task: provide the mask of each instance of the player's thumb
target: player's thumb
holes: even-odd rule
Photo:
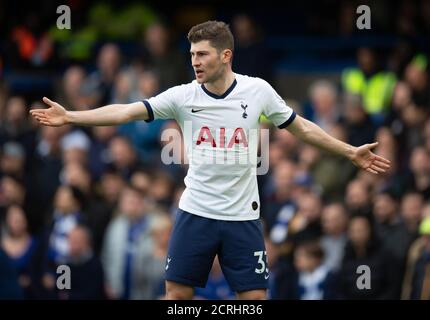
[[[369,144],[367,145],[369,149],[370,150],[376,147],[379,143],[380,142],[375,142],[371,144]]]
[[[51,107],[52,107],[56,104],[48,98],[47,97],[43,97],[43,101],[48,105]]]

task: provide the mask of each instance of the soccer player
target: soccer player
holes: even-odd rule
[[[192,65],[196,79],[190,83],[171,88],[149,99],[128,104],[113,104],[86,111],[68,111],[61,105],[44,97],[43,101],[48,105],[49,109],[34,109],[29,112],[42,124],[50,126],[75,125],[119,125],[134,120],[175,119],[181,127],[189,161],[189,168],[185,181],[186,188],[181,198],[175,224],[171,235],[166,263],[166,299],[189,299],[193,297],[194,287],[204,287],[215,255],[218,255],[223,272],[231,288],[236,292],[239,299],[265,299],[269,276],[261,222],[259,218],[260,201],[258,196],[256,171],[253,164],[235,161],[242,156],[252,156],[257,153],[256,140],[250,137],[250,131],[259,129],[259,117],[263,114],[277,127],[285,129],[306,142],[322,149],[347,157],[358,167],[375,174],[386,171],[389,167],[389,161],[371,152],[377,143],[355,147],[333,138],[316,125],[296,114],[265,80],[234,73],[232,67],[234,48],[233,36],[227,24],[217,21],[207,21],[191,28],[188,35]],[[190,135],[188,127],[192,128]]]

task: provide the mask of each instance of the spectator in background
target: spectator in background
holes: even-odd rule
[[[131,99],[130,101],[130,96],[132,88],[131,79],[128,72],[126,71],[123,71],[119,72],[115,79],[115,81],[114,85],[112,89],[112,96],[109,103],[114,104],[129,103],[133,101]]]
[[[21,206],[13,205],[7,209],[6,216],[6,220],[3,233],[1,239],[1,247],[9,258],[18,276],[18,282],[26,299],[32,299],[37,298],[37,292],[38,280],[37,276],[41,261],[38,260],[39,240],[30,234],[28,228],[28,223],[26,214]]]
[[[135,171],[139,169],[141,165],[137,152],[133,147],[129,139],[123,136],[115,136],[110,140],[109,147],[109,156],[111,160],[110,166],[112,167],[120,173],[124,179],[128,180],[132,175]]]
[[[314,300],[333,299],[334,295],[333,277],[328,266],[323,264],[324,252],[317,241],[304,241],[306,242],[299,243],[295,249],[294,256],[294,267],[289,274],[287,273],[285,281],[287,284],[287,288],[285,288],[285,298],[289,300]]]
[[[130,93],[130,101],[139,101],[150,98],[160,92],[160,80],[159,76],[156,71],[150,69],[141,72],[138,74],[137,85],[136,89]]]
[[[72,162],[65,165],[62,174],[62,183],[76,188],[81,192],[84,199],[82,209],[83,214],[87,225],[92,234],[92,246],[96,254],[100,253],[105,230],[112,216],[112,209],[103,201],[98,198],[94,190],[93,183],[89,172],[80,163]]]
[[[148,192],[148,196],[155,205],[159,207],[163,210],[167,211],[171,205],[173,200],[172,198],[174,189],[175,187],[175,183],[171,175],[163,171],[160,170],[153,173],[152,176],[151,188],[149,188]]]
[[[84,82],[86,77],[86,73],[84,69],[80,66],[76,65],[72,65],[66,69],[63,75],[61,86],[58,90],[59,94],[58,99],[68,106],[73,110],[84,110],[89,107],[88,102],[82,92]]]
[[[62,160],[64,165],[75,162],[87,167],[89,155],[90,140],[86,134],[81,130],[72,130],[64,135],[61,141],[62,155]]]
[[[282,264],[285,260],[282,257],[281,253],[280,246],[273,243],[268,236],[267,231],[264,234],[266,253],[267,251],[267,266],[269,270],[269,278],[268,299],[274,299],[272,300],[283,299],[280,295],[282,289],[283,283],[282,272],[284,268]]]
[[[55,283],[57,266],[65,263],[70,253],[70,247],[68,239],[69,234],[75,226],[83,222],[84,216],[81,210],[83,203],[83,194],[75,187],[64,185],[58,188],[55,197],[53,210],[52,221],[46,232],[46,237],[44,246],[46,251],[45,256],[44,274],[42,279],[42,283],[45,289],[51,294],[55,294]]]
[[[121,192],[126,184],[126,180],[121,176],[119,172],[118,172],[113,169],[107,169],[102,175],[100,180],[98,190],[99,188],[99,195],[100,199],[106,206],[111,213],[110,215],[113,216],[114,211],[118,204]]]
[[[0,225],[5,221],[6,212],[9,206],[13,205],[17,205],[21,207],[26,207],[26,191],[25,187],[23,183],[20,179],[13,176],[4,175],[1,179],[0,184]]]
[[[351,217],[348,229],[348,241],[345,248],[344,258],[340,269],[336,276],[336,289],[337,298],[350,300],[354,299],[373,300],[377,300],[396,299],[396,280],[397,274],[393,273],[392,268],[391,258],[382,248],[375,234],[372,221],[370,217],[365,215],[356,215]],[[357,286],[357,268],[362,265],[366,265],[371,269],[370,288],[361,291]]]
[[[37,200],[32,202],[39,208],[40,223],[38,227],[42,228],[44,224],[44,216],[50,208],[56,191],[60,183],[60,174],[63,165],[62,160],[62,155],[61,140],[65,132],[66,128],[41,127],[38,137],[38,140],[36,148],[36,155],[35,160],[32,165],[32,178],[36,187],[43,185],[43,188],[33,188],[32,195]]]
[[[430,152],[426,148],[422,146],[418,146],[413,149],[411,155],[409,169],[410,167],[410,174],[408,177],[406,189],[413,190],[422,194],[425,200],[430,200]]]
[[[357,179],[369,187],[367,188],[372,191],[373,194],[389,190],[399,198],[404,191],[404,179],[398,158],[399,150],[399,143],[394,136],[390,129],[386,127],[381,127],[377,130],[376,139],[381,142],[376,149],[378,152],[391,161],[391,168],[383,175],[376,177],[360,172],[357,173]]]
[[[0,126],[0,146],[9,141],[14,141],[22,145],[25,150],[26,159],[27,163],[31,161],[34,152],[35,140],[36,136],[34,131],[28,118],[28,112],[24,98],[20,96],[11,96],[6,103],[4,117]]]
[[[54,45],[47,31],[42,28],[42,16],[32,11],[26,11],[21,20],[18,24],[15,20],[12,28],[11,28],[8,41],[5,43],[8,47],[7,56],[9,62],[13,67],[15,69],[21,70],[42,68],[44,69],[53,67],[55,62],[54,59]]]
[[[359,213],[371,213],[371,204],[370,191],[367,184],[361,180],[356,179],[351,181],[350,181],[347,187],[346,192],[345,199],[345,203],[347,210],[350,214]]]
[[[190,72],[185,68],[186,64],[186,59],[183,54],[172,46],[171,37],[169,29],[164,25],[162,23],[156,22],[146,29],[142,43],[141,56],[143,60],[143,65],[148,65],[160,76],[160,90],[163,91],[170,87],[188,82]]]
[[[250,76],[263,78],[270,82],[272,81],[272,68],[271,61],[273,60],[267,46],[264,42],[264,38],[261,29],[252,17],[246,14],[238,14],[231,19],[232,31],[235,37],[235,50],[234,54],[233,67],[235,71],[241,74],[246,74]]]
[[[292,134],[290,132],[283,130],[275,130],[272,134],[272,136],[273,142],[278,143],[282,148],[283,153],[287,154],[288,159],[293,159],[292,155],[296,154],[299,150],[300,144],[300,140]]]
[[[274,168],[270,178],[270,189],[264,200],[264,208],[261,213],[265,222],[265,226],[270,235],[272,241],[277,244],[281,243],[286,239],[288,231],[288,225],[296,209],[295,201],[292,197],[292,193],[294,186],[294,173],[297,166],[291,161],[286,160],[282,161]]]
[[[213,263],[205,288],[195,288],[195,294],[194,299],[201,300],[201,299],[212,300],[231,300],[235,298],[235,294],[230,287],[223,274],[221,267],[219,263],[218,256],[216,256]]]
[[[9,258],[0,246],[0,300],[20,300],[24,298],[22,291],[19,285],[18,278],[16,271],[13,266]]]
[[[430,3],[427,1],[420,1],[418,8],[419,16],[420,20],[419,25],[419,32],[420,30],[422,34],[429,34],[430,30]]]
[[[417,233],[419,224],[422,218],[422,213],[424,205],[424,199],[422,194],[417,192],[408,192],[403,195],[401,202],[401,215],[404,222],[407,228],[410,233],[416,235]]]
[[[90,300],[105,299],[104,284],[104,273],[101,262],[94,253],[92,247],[90,230],[81,225],[77,225],[68,233],[69,253],[66,259],[66,263],[70,268],[71,277],[69,290],[63,290],[58,292],[59,299],[66,300]]]
[[[2,155],[1,159],[0,167],[2,174],[6,174],[13,175],[22,179],[24,179],[28,176],[25,176],[25,151],[23,147],[19,143],[13,142],[8,142],[3,145]]]
[[[362,99],[360,95],[346,93],[343,97],[343,106],[342,104],[343,117],[342,117],[348,136],[347,141],[352,145],[356,146],[364,144],[369,143],[374,140],[376,132],[376,128],[368,115],[365,111],[362,105]]]
[[[112,100],[114,84],[121,68],[122,59],[119,47],[115,44],[111,43],[107,43],[101,47],[97,59],[97,70],[90,74],[84,81],[82,88],[82,92],[85,97],[86,105],[90,109],[101,104],[107,104]]]
[[[0,175],[8,175],[13,176],[24,182],[25,188],[31,192],[30,188],[31,186],[31,176],[27,174],[25,169],[26,163],[25,151],[23,147],[19,143],[13,142],[8,142],[3,145],[2,151],[2,155],[0,159]]]
[[[149,226],[149,230],[152,242],[150,246],[146,247],[147,251],[143,254],[143,258],[141,262],[141,267],[140,278],[135,280],[142,289],[140,299],[159,299],[165,296],[164,274],[165,270],[168,266],[166,263],[168,244],[172,227],[172,219],[166,213],[160,212],[154,218]]]
[[[393,96],[389,113],[386,118],[384,125],[388,126],[392,129],[394,136],[400,135],[403,129],[404,125],[400,118],[403,111],[412,101],[412,93],[410,87],[405,81],[401,80],[396,83],[393,93]]]
[[[423,146],[426,148],[427,152],[430,152],[430,118],[428,118],[425,123],[424,128],[422,134]]]
[[[160,136],[164,125],[167,121],[157,121],[148,123],[143,121],[136,121],[123,124],[118,127],[118,132],[122,135],[128,137],[138,151],[140,158],[146,163],[150,164],[159,162],[160,144]],[[132,101],[141,101],[150,97],[154,96],[159,93],[160,85],[160,81],[158,75],[153,71],[148,70],[142,72],[139,74],[137,91],[131,93],[129,100]]]
[[[320,220],[321,216],[322,204],[321,198],[315,192],[306,192],[297,199],[297,210],[288,225],[288,237],[295,243],[314,240],[318,239],[321,235],[321,225]]]
[[[92,176],[95,181],[99,181],[103,172],[107,169],[111,161],[111,158],[109,152],[109,145],[111,141],[117,133],[117,128],[114,126],[96,126],[91,128],[91,142],[89,152],[89,160],[88,167]]]
[[[403,124],[400,132],[398,137],[399,143],[402,148],[401,152],[403,162],[406,164],[414,148],[422,144],[422,133],[424,129],[425,122],[428,117],[429,113],[427,109],[416,105],[415,103],[411,102],[402,111],[400,118]]]
[[[322,197],[330,201],[341,201],[344,197],[344,193],[348,183],[355,175],[357,171],[355,167],[349,162],[343,158],[336,155],[325,152],[319,152],[318,158],[314,159],[313,163],[310,169],[316,185],[320,186]],[[334,124],[328,131],[331,135],[342,141],[346,141],[347,139],[345,128],[340,124]],[[342,172],[342,175],[337,173]]]
[[[430,215],[424,218],[419,227],[419,232],[420,236],[412,245],[409,251],[407,266],[403,284],[402,299],[407,300],[411,299],[418,300],[430,300]]]
[[[146,171],[142,169],[138,169],[140,170],[135,171],[131,177],[130,179],[130,183],[135,187],[139,189],[142,193],[147,194],[148,194],[149,191],[151,187],[152,182],[152,178],[150,174]],[[147,200],[151,201],[151,198]]]
[[[312,84],[309,90],[309,95],[311,103],[312,113],[309,119],[317,124],[326,131],[331,129],[340,119],[340,111],[338,110],[337,99],[337,92],[336,88],[333,83],[326,80],[319,80]]]
[[[396,45],[391,51],[390,55],[388,58],[388,69],[394,72],[397,78],[402,78],[405,69],[410,60],[413,58],[414,52],[414,43],[409,39],[404,38],[400,38]]]
[[[348,216],[345,208],[342,203],[332,203],[323,208],[321,217],[322,231],[323,232],[320,240],[320,244],[324,252],[323,264],[327,266],[329,270],[336,272],[340,268],[343,258],[345,247],[347,240],[347,234],[346,234],[348,223]]]
[[[376,125],[382,124],[388,111],[388,106],[390,105],[393,91],[396,82],[396,78],[394,74],[390,72],[384,71],[382,66],[379,61],[375,50],[367,47],[358,48],[357,57],[358,67],[345,69],[342,73],[342,77],[341,81],[343,90],[353,94],[358,94],[362,96],[364,109],[369,114]]]
[[[430,104],[430,83],[428,71],[428,58],[424,54],[420,53],[415,56],[406,67],[404,76],[406,83],[410,86],[412,94],[412,100],[417,106],[421,108],[427,108]]]
[[[398,141],[397,141],[395,136],[391,130],[387,127],[380,127],[376,132],[376,137],[374,138],[381,142],[380,143],[377,147],[378,151],[379,151],[386,155],[390,157],[390,159],[396,159],[396,155],[398,154],[399,148]],[[395,166],[392,171],[396,171],[399,170],[399,166]]]
[[[318,149],[310,145],[301,145],[300,149],[297,151],[298,155],[298,175],[309,175],[312,170],[320,159],[321,157],[321,151]],[[272,164],[271,161],[270,164]]]
[[[410,233],[406,227],[400,216],[399,206],[395,196],[391,193],[386,191],[377,194],[374,198],[373,213],[375,220],[375,230],[378,237],[384,250],[392,256],[392,268],[396,275],[395,279],[396,289],[395,299],[399,299],[400,297],[403,274],[404,274],[407,255],[409,248],[415,237],[415,235]]]
[[[148,251],[151,246],[150,235],[150,226],[154,215],[148,210],[146,202],[146,196],[138,189],[129,185],[122,190],[118,205],[118,211],[116,217],[112,219],[107,228],[102,251],[102,261],[106,276],[107,295],[111,299],[140,299],[145,291],[144,285],[138,280],[144,278],[142,262],[144,254]]]

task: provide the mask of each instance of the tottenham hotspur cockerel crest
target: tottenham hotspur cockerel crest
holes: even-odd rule
[[[244,111],[242,115],[243,118],[246,119],[248,115],[247,116],[246,109],[248,106],[246,105],[242,102],[241,103],[241,107]]]

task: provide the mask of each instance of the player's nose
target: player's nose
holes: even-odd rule
[[[198,59],[194,58],[192,60],[192,66],[195,68],[199,67],[201,64],[201,63]]]

